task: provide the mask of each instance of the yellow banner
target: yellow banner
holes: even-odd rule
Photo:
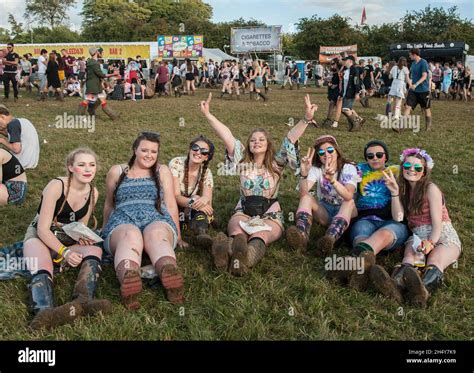
[[[93,44],[73,45],[63,44],[59,45],[43,44],[25,45],[15,44],[14,51],[21,56],[27,53],[31,53],[35,58],[39,57],[41,49],[46,49],[48,53],[55,49],[58,53],[62,49],[66,49],[70,55],[77,58],[82,56],[87,58],[90,56],[88,51],[90,47],[103,47],[102,57],[106,59],[121,59],[134,58],[139,55],[143,59],[150,59],[150,49],[149,45],[125,45],[121,44],[107,45]]]

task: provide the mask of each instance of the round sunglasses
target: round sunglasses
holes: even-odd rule
[[[424,168],[423,165],[419,164],[413,164],[410,162],[405,162],[403,165],[403,169],[405,170],[409,170],[413,167],[416,172],[422,172]]]
[[[318,151],[318,155],[320,156],[324,156],[326,152],[329,154],[330,154],[334,153],[335,149],[334,147],[329,147],[325,149],[319,149]]]
[[[367,159],[373,160],[376,156],[377,159],[381,159],[386,154],[383,152],[377,152],[375,153],[367,153]]]
[[[208,150],[210,149],[202,148],[197,144],[196,143],[191,146],[191,150],[195,151],[199,151],[203,156],[209,155],[210,151]]]

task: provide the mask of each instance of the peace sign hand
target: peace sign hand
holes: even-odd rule
[[[206,116],[210,114],[210,104],[212,97],[212,93],[209,93],[208,99],[205,101],[201,101],[200,105],[201,111]]]
[[[301,175],[305,177],[308,176],[309,171],[312,165],[312,161],[315,153],[315,149],[313,148],[308,148],[308,152],[307,152],[306,156],[302,157],[301,168]]]
[[[324,174],[324,178],[330,182],[333,183],[335,180],[336,169],[330,166],[330,161],[327,159],[326,158],[325,165]]]
[[[305,96],[305,119],[308,120],[312,120],[314,116],[314,113],[317,111],[318,107],[316,104],[312,104],[310,98],[309,94],[308,94],[306,95]]]
[[[399,187],[395,177],[392,172],[391,169],[387,169],[386,171],[382,171],[384,177],[384,181],[386,186],[389,190],[392,195],[398,195],[399,193]]]

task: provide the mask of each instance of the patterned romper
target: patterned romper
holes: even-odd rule
[[[273,177],[266,168],[260,168],[252,167],[247,170],[241,162],[245,156],[245,146],[238,140],[234,138],[234,156],[231,158],[227,152],[225,154],[225,171],[230,174],[240,174],[240,189],[241,197],[234,211],[234,215],[247,216],[243,213],[242,200],[248,196],[262,196],[269,199],[276,199],[278,196],[279,184],[282,176]],[[281,174],[287,165],[297,173],[299,173],[300,161],[298,142],[294,144],[285,136],[280,148],[275,155],[273,164],[277,174]],[[269,219],[278,224],[284,230],[284,223],[283,212],[278,201],[275,201],[262,216],[263,219]]]
[[[142,233],[147,226],[155,222],[163,222],[169,225],[173,233],[173,249],[177,243],[177,229],[175,224],[164,203],[163,193],[163,189],[160,188],[162,215],[158,212],[155,206],[157,191],[155,181],[153,177],[139,178],[131,178],[125,176],[116,193],[116,204],[115,208],[110,215],[109,219],[102,233],[104,240],[104,249],[111,254],[110,246],[110,238],[115,228],[121,225],[128,224],[134,225],[140,229]]]

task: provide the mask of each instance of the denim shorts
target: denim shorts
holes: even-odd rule
[[[353,99],[343,98],[342,109],[348,109],[352,110],[355,99]]]
[[[409,233],[408,229],[406,225],[392,220],[381,221],[364,219],[361,219],[354,223],[350,231],[350,239],[354,247],[356,240],[365,239],[369,237],[374,233],[380,229],[384,229],[389,231],[393,234],[394,238],[390,246],[385,249],[391,251],[403,245],[407,241]]]
[[[324,207],[328,214],[328,218],[329,222],[329,224],[336,215],[337,215],[340,209],[341,205],[333,205],[329,203],[324,200],[321,199],[317,202],[323,207]]]

